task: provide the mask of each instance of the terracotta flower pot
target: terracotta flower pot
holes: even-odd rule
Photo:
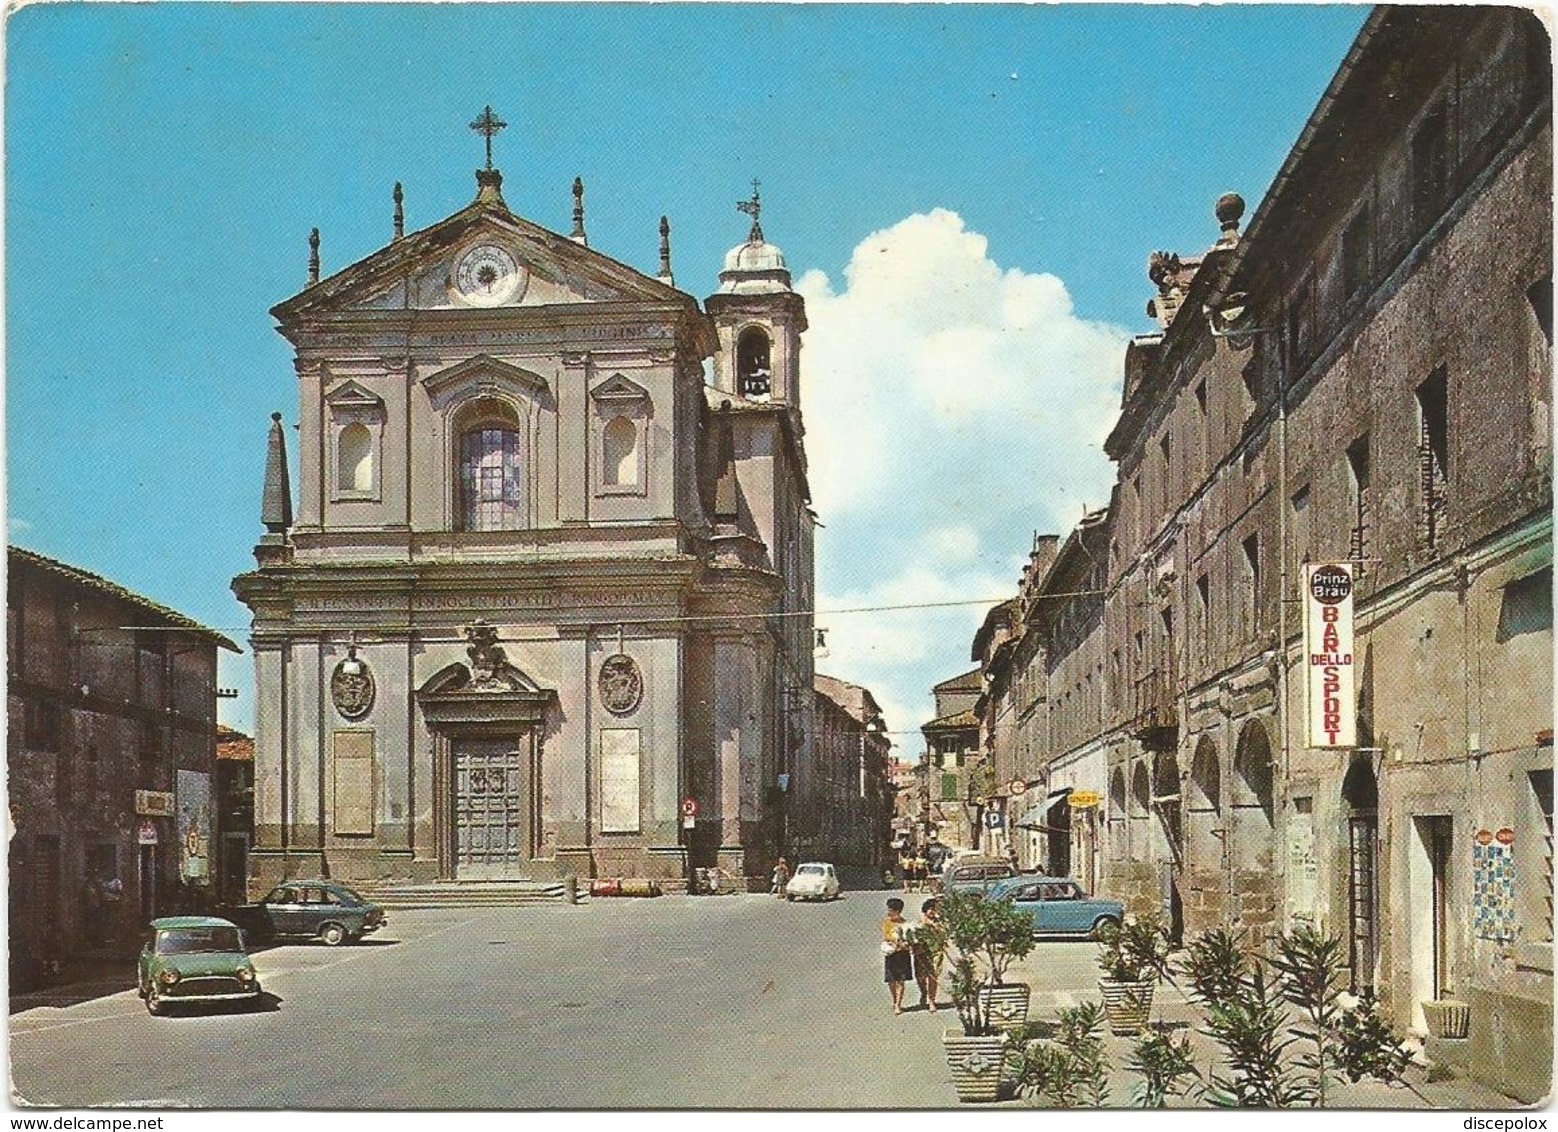
[[[959,1102],[991,1102],[999,1099],[1007,1035],[1003,1033],[990,1036],[966,1037],[960,1028],[944,1030],[943,1044]]]
[[[1030,985],[1019,983],[1004,983],[998,986],[982,988],[979,992],[980,1009],[989,1019],[991,1024],[1003,1032],[1017,1032],[1026,1025],[1031,995]]]
[[[1443,1039],[1464,1039],[1469,1035],[1470,1009],[1468,1002],[1452,999],[1426,1001],[1422,1003],[1428,1030],[1433,1037]]]
[[[1099,987],[1111,1033],[1117,1036],[1132,1036],[1140,1034],[1148,1025],[1155,984],[1151,981],[1127,982],[1100,980]]]

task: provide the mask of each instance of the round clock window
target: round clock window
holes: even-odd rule
[[[509,301],[521,291],[527,279],[527,272],[509,251],[495,244],[479,244],[465,252],[456,263],[454,283],[460,298],[467,303],[480,306],[494,306]]]

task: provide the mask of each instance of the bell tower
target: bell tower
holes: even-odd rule
[[[799,372],[800,336],[807,326],[803,299],[791,289],[791,276],[780,248],[767,242],[760,223],[760,183],[754,180],[752,198],[736,203],[739,210],[753,217],[747,241],[727,252],[718,292],[708,297],[704,306],[715,322],[720,346],[715,358],[715,388],[746,401],[783,404],[798,414],[800,407]]]

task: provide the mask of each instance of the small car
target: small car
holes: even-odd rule
[[[1073,879],[1023,874],[997,883],[987,893],[988,899],[1005,899],[1033,918],[1035,936],[1062,935],[1096,938],[1106,925],[1119,926],[1123,919],[1123,903],[1117,899],[1087,896]]]
[[[840,887],[834,865],[822,862],[800,863],[786,887],[785,895],[787,900],[807,899],[830,900],[839,898]]]
[[[1016,871],[1009,861],[986,857],[965,856],[951,861],[947,866],[942,876],[941,891],[946,894],[982,893],[988,891],[994,884],[1014,876]]]
[[[241,1000],[257,1001],[261,993],[260,982],[239,928],[229,920],[202,916],[175,916],[151,921],[139,956],[137,990],[151,1015],[162,1015],[170,1005]]]
[[[317,939],[330,947],[348,941],[354,942],[384,926],[387,921],[382,907],[367,900],[353,890],[337,882],[321,879],[290,880],[277,886],[259,902],[231,909],[235,919],[258,940],[285,939]]]

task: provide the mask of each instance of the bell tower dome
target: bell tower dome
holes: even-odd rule
[[[758,182],[754,181],[752,199],[738,202],[737,208],[753,218],[747,240],[726,253],[718,291],[706,299],[705,307],[715,321],[720,347],[715,359],[715,387],[743,400],[781,403],[799,411],[799,369],[800,335],[806,328],[804,300],[792,290],[791,276],[781,249],[766,240],[760,222],[761,203]]]

